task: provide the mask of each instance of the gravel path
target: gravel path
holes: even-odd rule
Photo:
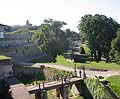
[[[87,69],[86,68],[86,73],[87,77],[101,76],[106,77],[104,78],[114,75],[120,75],[120,70],[114,70],[102,71],[98,71]],[[49,64],[39,63],[35,63],[37,64],[33,64],[32,67],[34,67],[39,68],[41,64],[42,65],[45,65],[45,67],[50,67],[55,68],[61,70],[70,71],[74,71],[74,68],[68,67],[61,65]],[[77,73],[79,76],[79,69],[77,69]]]

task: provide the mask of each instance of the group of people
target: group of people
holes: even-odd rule
[[[85,67],[84,65],[81,69],[80,67],[79,73],[79,77],[82,78],[83,76],[84,80],[86,78]],[[74,77],[77,77],[77,73],[76,66],[75,64],[74,75]]]

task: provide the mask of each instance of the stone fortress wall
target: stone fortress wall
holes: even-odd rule
[[[33,42],[30,42],[30,41],[32,34],[33,33],[17,33],[15,34],[4,34],[4,38],[1,38],[0,41],[0,48],[5,47],[5,48],[8,47],[13,47],[18,46],[21,45],[19,46],[28,45],[26,44],[31,45],[29,44]]]
[[[11,60],[12,59],[3,59],[5,60],[0,60],[0,79],[3,79],[7,77],[12,76],[13,72],[12,67],[13,66]]]
[[[0,53],[1,55],[5,55],[10,57],[12,58],[14,62],[27,61],[33,58],[38,57],[43,55],[43,52],[42,54],[39,48],[37,48],[36,44],[31,41],[32,33],[16,33],[14,34],[4,34],[4,38],[0,38]]]

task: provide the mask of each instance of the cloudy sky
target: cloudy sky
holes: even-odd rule
[[[86,14],[93,14],[93,15],[97,13],[99,14],[103,14],[114,19],[118,22],[120,23],[120,4],[120,0],[0,0],[0,23],[10,25],[16,25],[16,24],[20,25],[24,25],[26,20],[29,19],[30,22],[35,25],[40,25],[46,17],[47,18],[52,18],[56,20],[64,21],[68,24],[66,27],[66,28],[70,28],[72,30],[77,31],[77,27],[78,23],[80,20],[81,16],[83,16]]]

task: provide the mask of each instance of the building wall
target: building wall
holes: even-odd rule
[[[4,38],[3,32],[0,32],[0,38]]]
[[[15,34],[4,34],[4,38],[1,38],[0,41],[0,45],[1,49],[3,47],[11,47],[22,46],[26,45],[33,44],[33,42],[31,40],[32,33],[17,33]]]
[[[30,39],[32,34],[31,32],[25,33],[27,32],[22,32],[24,33],[14,33],[4,34],[4,37],[7,39],[17,39],[15,40],[20,39]]]
[[[0,79],[4,79],[4,78],[12,75],[13,74],[12,65],[13,67],[11,60],[0,60]]]
[[[29,45],[29,41],[25,39],[21,40],[20,39],[16,40],[15,39],[11,40],[7,40],[3,39],[5,40],[0,40],[0,48],[7,48],[20,46]],[[31,44],[32,44],[32,43],[31,42]]]
[[[4,48],[0,50],[0,54],[1,54],[11,57],[13,61],[14,62],[29,61],[30,60],[44,55],[45,54],[41,52],[39,48],[36,47],[38,46],[20,46],[18,47],[8,48]]]
[[[43,53],[42,53],[38,47],[37,47],[35,43],[31,41],[32,34],[30,33],[18,33],[14,34],[5,34],[3,39],[0,39],[0,54],[8,56],[12,58],[14,62],[29,61],[27,60],[33,59],[37,57],[43,56],[45,54]]]
[[[3,65],[5,66],[0,66],[0,79],[4,79],[6,77],[11,76],[13,71],[12,70],[12,65],[6,65],[8,66]]]

